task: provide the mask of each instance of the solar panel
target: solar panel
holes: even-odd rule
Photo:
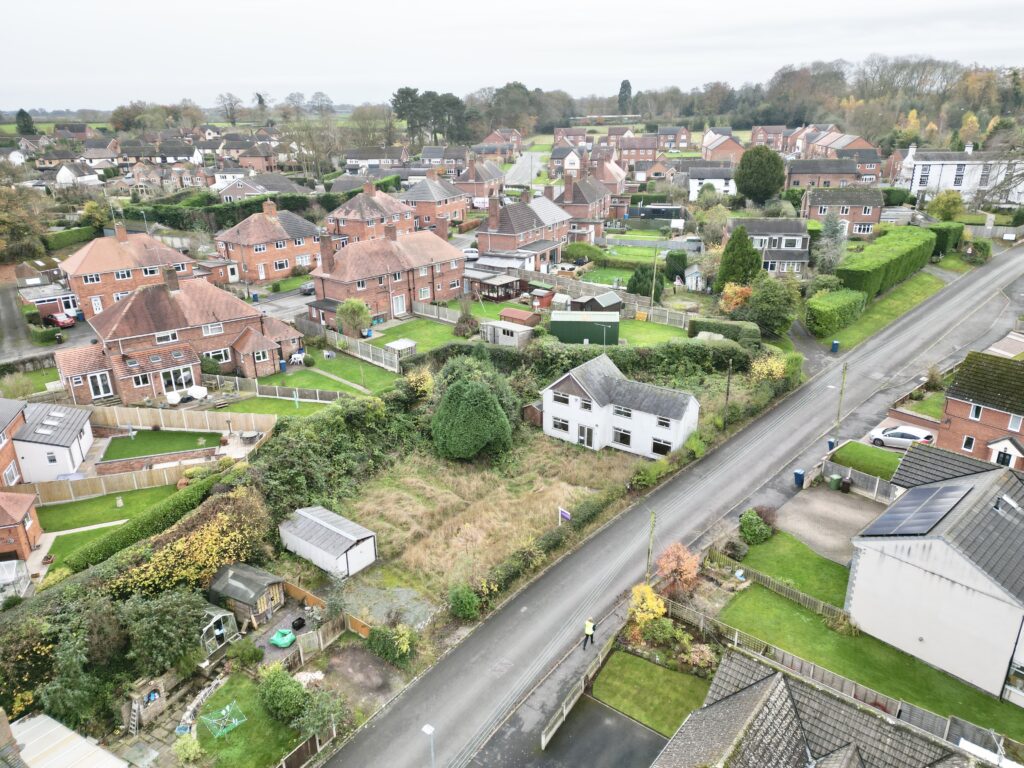
[[[971,486],[959,485],[945,485],[936,487],[921,487],[910,489],[894,503],[863,532],[862,536],[887,536],[920,535],[926,534],[932,530],[970,490]]]

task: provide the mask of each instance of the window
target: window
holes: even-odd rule
[[[315,243],[319,243],[320,241],[320,237],[319,235],[315,235],[314,237],[313,235],[313,242]]]
[[[83,376],[72,376],[72,386],[78,386],[83,384]]]
[[[652,441],[652,453],[663,456],[670,454],[672,450],[672,446],[671,442],[666,441],[655,438]]]
[[[791,187],[799,187],[800,185],[800,180],[798,179],[794,179],[791,183]]]
[[[452,289],[457,289],[459,286],[459,281],[457,280],[451,280],[449,284],[449,288]]]
[[[957,164],[955,167],[954,186],[961,186],[963,181],[965,169],[965,164]]]
[[[49,450],[46,454],[46,459],[48,464],[57,464],[57,458],[55,453]],[[25,526],[28,527],[28,525]]]
[[[133,376],[133,384],[135,388],[139,388],[144,387],[150,385],[150,376],[148,373],[144,373]]]
[[[266,244],[257,244],[253,246],[253,253],[262,253],[266,252],[267,248]]]
[[[384,280],[385,280],[384,276],[378,276],[377,281],[379,286],[383,286],[384,284]]]
[[[430,296],[430,287],[424,287],[419,289],[418,295],[421,300],[429,300]]]
[[[841,181],[840,179],[840,188],[844,188],[848,186],[848,182],[846,179],[842,179]]]
[[[279,240],[275,242],[275,249],[282,250],[280,249],[285,249],[287,243],[283,240]]]
[[[864,165],[864,169],[869,170],[875,170],[877,164],[873,163],[869,163]]]
[[[144,276],[149,277],[155,276],[159,274],[159,268],[151,266],[149,267],[144,267],[142,271]]]
[[[868,234],[872,233],[873,229],[873,223],[855,223],[853,229],[854,234]]]
[[[976,421],[980,421],[982,417],[983,409],[982,405],[974,404],[971,407],[970,415],[970,419]]]
[[[301,238],[295,238],[292,243],[296,246],[303,246],[304,244],[304,238],[299,237]]]
[[[455,269],[457,268],[457,260],[451,260],[450,263],[450,268],[454,270]]]
[[[1009,467],[1012,462],[1012,455],[1005,450],[1000,450],[995,459],[995,463],[999,465]]]
[[[12,461],[3,472],[3,477],[5,485],[12,486],[16,484],[20,478],[20,475],[17,466],[16,461]]]
[[[113,298],[114,302],[118,302],[130,295],[131,291],[120,291],[122,292],[117,292],[113,294]]]
[[[1017,432],[1021,431],[1022,421],[1022,415],[1011,415],[1009,421],[1008,429],[1011,431]]]
[[[585,411],[592,411],[592,401],[587,398],[581,398],[580,405],[581,409]]]
[[[662,428],[668,429],[671,425],[671,420],[667,417],[657,416],[657,427]]]
[[[269,359],[269,355],[267,350],[257,350],[254,354],[254,362],[263,362]]]
[[[210,324],[202,325],[202,332],[203,336],[210,336],[222,334],[224,330],[223,323],[214,323]]]
[[[132,274],[132,269],[123,269],[121,270],[116,270],[114,274],[116,280],[127,280],[131,278]]]
[[[848,215],[850,212],[850,207],[846,205],[842,205],[844,206],[840,206],[840,209],[839,214],[842,215]]]
[[[428,267],[419,267],[419,276],[424,277],[428,275]]]
[[[186,271],[186,263],[177,263],[173,265],[175,272],[181,273]]]
[[[800,238],[784,238],[783,243],[783,247],[787,249],[794,249],[799,248],[800,244]]]
[[[772,272],[776,271],[777,267],[777,261],[763,261],[763,268],[767,271]]]
[[[613,429],[613,442],[619,445],[625,446],[627,447],[631,445],[631,434],[629,431],[618,428]]]
[[[831,187],[831,180],[825,180],[821,183],[824,188],[828,188]]]
[[[155,342],[158,344],[164,344],[174,342],[178,340],[178,336],[177,331],[170,331],[172,332],[167,332],[155,334]]]
[[[360,280],[356,281],[356,289],[359,290],[365,290],[366,286],[366,281],[364,280]]]
[[[165,391],[174,391],[187,389],[195,383],[191,366],[182,367],[166,370],[161,372],[162,383]]]
[[[962,448],[965,451],[969,452],[973,452],[975,442],[975,438],[971,436],[965,436],[963,441]]]
[[[442,283],[437,283],[436,286],[435,285],[437,291],[440,292],[442,289]]]
[[[285,259],[278,259],[273,262],[273,267],[275,271],[283,271],[289,269],[289,260]]]
[[[231,352],[229,348],[223,348],[221,349],[205,352],[204,351],[203,356],[214,360],[220,363],[226,363],[231,361]]]
[[[98,274],[88,274],[83,276],[83,282],[86,284],[97,284],[101,282],[101,276]]]
[[[989,164],[984,164],[982,167],[980,176],[979,181],[979,186],[983,187],[987,187],[989,183],[991,168]]]
[[[569,405],[570,401],[569,395],[555,391],[553,394],[553,402],[565,405]]]
[[[304,266],[309,266],[311,262],[311,257],[307,254],[303,254],[296,257],[296,261],[297,265]]]
[[[8,441],[7,433],[4,431],[0,431],[0,447],[6,445]]]
[[[872,214],[873,207],[871,206],[864,206],[862,211],[863,215],[867,216]]]
[[[930,172],[930,165],[921,165],[921,173],[919,181],[919,186],[924,186],[928,184]]]
[[[828,211],[828,206],[826,205],[820,205],[818,209],[819,215],[826,215]]]
[[[616,405],[613,408],[613,415],[624,418],[631,418],[632,413],[631,409]]]
[[[401,272],[395,272],[393,273],[392,274],[392,280],[396,282],[401,280]]]

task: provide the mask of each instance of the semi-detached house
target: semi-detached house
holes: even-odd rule
[[[568,239],[572,216],[546,197],[529,198],[530,192],[526,190],[521,201],[502,206],[496,196],[488,200],[488,219],[477,231],[477,242],[481,253],[525,254],[534,271],[549,272],[552,265],[561,261],[561,249]]]
[[[806,191],[802,197],[801,218],[824,221],[829,214],[833,214],[838,218],[846,233],[852,236],[871,236],[880,222],[884,199],[881,189],[854,186],[843,188],[813,188]]]
[[[329,213],[326,220],[327,231],[332,237],[336,248],[359,242],[385,238],[385,227],[393,226],[398,237],[412,233],[416,228],[414,216],[415,209],[384,192],[377,189],[372,181],[366,181],[362,191]]]
[[[267,200],[262,204],[262,211],[253,214],[235,226],[218,233],[215,237],[219,257],[236,264],[243,282],[258,285],[290,277],[296,267],[313,268],[319,251],[320,231],[316,225],[289,211],[278,211],[275,201]]]
[[[465,220],[469,202],[469,196],[446,179],[438,178],[436,169],[430,169],[426,178],[398,196],[398,201],[414,208],[414,220],[416,229],[428,229],[446,240],[449,227]]]

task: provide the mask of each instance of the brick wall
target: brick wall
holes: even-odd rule
[[[141,470],[153,465],[215,456],[219,450],[219,446],[211,446],[192,450],[98,462],[95,466],[98,475],[108,475]]]
[[[78,302],[87,320],[96,315],[93,305],[92,297],[98,297],[102,305],[101,311],[109,308],[115,304],[114,294],[131,292],[140,287],[163,284],[165,280],[162,267],[157,269],[156,274],[146,276],[141,266],[130,269],[130,276],[125,279],[117,279],[114,272],[98,273],[99,283],[86,283],[83,276],[77,275],[69,278],[69,288],[78,298]],[[180,280],[193,277],[193,262],[184,261],[184,270],[176,274]]]

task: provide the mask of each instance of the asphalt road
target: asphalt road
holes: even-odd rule
[[[910,385],[916,376],[965,345],[985,345],[1008,325],[1010,299],[1001,291],[1024,273],[1024,247],[997,256],[987,267],[968,274],[854,351],[838,357],[795,393],[755,421],[733,439],[659,489],[596,534],[572,555],[565,557],[503,607],[378,716],[327,763],[331,766],[429,766],[429,742],[420,729],[426,722],[435,727],[437,766],[465,766],[517,703],[577,640],[585,617],[605,615],[626,590],[644,577],[650,509],[657,513],[656,553],[673,540],[694,541],[751,496],[780,494],[794,463],[822,453],[822,436],[835,424],[844,362],[849,365],[842,408],[845,432],[860,432],[890,398],[886,391]],[[540,723],[526,723],[523,727],[539,733]]]
[[[546,167],[544,162],[542,153],[526,151],[522,153],[513,166],[505,174],[505,183],[509,184],[522,185],[532,184],[538,172]]]

